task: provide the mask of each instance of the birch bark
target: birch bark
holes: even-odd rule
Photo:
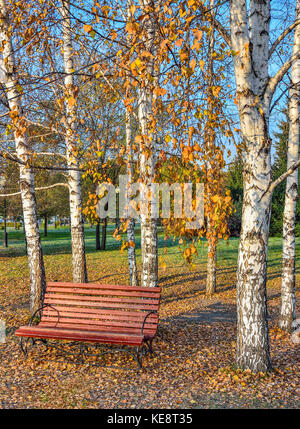
[[[128,258],[129,268],[130,282],[131,286],[139,286],[136,258],[135,243],[135,221],[132,217],[129,221],[127,228],[127,239],[129,244],[128,251]],[[127,156],[127,174],[129,179],[129,183],[131,184],[133,175],[133,160],[132,139],[131,122],[130,118],[130,114],[126,109],[126,134]]]
[[[271,202],[271,193],[267,192],[271,182],[270,142],[268,131],[270,99],[265,100],[264,93],[268,78],[268,57],[270,6],[270,0],[258,1],[254,0],[250,1],[250,10],[249,19],[245,0],[231,0],[230,6],[231,24],[231,38],[232,48],[236,54],[234,58],[234,63],[236,83],[236,93],[241,127],[244,143],[243,157],[244,161],[244,194],[242,218],[242,226],[240,238],[237,279],[237,312],[238,322],[237,345],[237,364],[239,368],[255,371],[268,371],[271,367],[269,344],[266,299],[266,277],[268,238]]]
[[[74,69],[73,62],[73,54],[70,13],[70,0],[62,0],[60,11],[61,11],[63,31],[63,52],[65,72],[65,77],[64,81],[65,85],[66,109],[66,148],[67,164],[70,169],[68,175],[69,195],[71,227],[72,249],[73,283],[83,283],[88,281],[86,263],[84,235],[84,226],[82,212],[81,180],[80,173],[77,169],[79,168],[79,162],[77,156],[78,151],[76,146],[76,108],[75,91],[73,79],[73,74]]]
[[[207,267],[206,290],[206,295],[210,296],[216,292],[216,245],[213,239],[213,229],[211,219],[211,215],[212,214],[208,213],[207,220],[208,242],[208,254]],[[209,39],[208,60],[209,77],[210,76],[208,83],[210,87],[213,85],[213,73],[214,69],[213,64],[213,55],[215,41],[214,28],[214,22],[213,20],[215,15],[214,8],[215,4],[214,0],[210,0],[209,5],[211,11],[212,21],[212,26],[210,35]],[[209,156],[213,156],[213,151],[209,142],[208,146]],[[209,201],[212,195],[209,191],[210,184],[208,183],[207,189],[208,191],[208,199]],[[208,159],[207,167],[208,173],[210,172],[211,168],[211,163]],[[211,174],[208,174],[208,180],[214,180]],[[211,106],[208,106],[208,111],[213,109]],[[214,137],[208,136],[207,137],[209,140]]]
[[[215,293],[216,291],[216,246],[209,239],[208,244],[208,253],[207,268],[206,289],[206,295],[209,297]],[[208,230],[210,229],[209,222],[208,224]]]
[[[231,47],[234,52],[234,64],[236,84],[236,99],[238,107],[243,141],[242,157],[243,156],[244,195],[241,232],[239,250],[237,280],[237,301],[238,323],[237,348],[237,365],[243,369],[248,368],[254,372],[270,370],[271,366],[268,331],[266,296],[266,275],[269,226],[272,194],[276,186],[291,174],[299,165],[299,160],[295,163],[279,178],[272,183],[271,176],[269,125],[269,114],[271,100],[278,84],[296,60],[300,59],[300,53],[298,49],[281,67],[272,78],[268,76],[268,61],[277,44],[290,30],[284,32],[269,50],[270,0],[250,0],[250,12],[248,17],[247,7],[248,1],[244,0],[230,0],[231,42]],[[222,33],[227,33],[223,28]]]
[[[136,258],[135,241],[135,218],[128,218],[129,222],[127,228],[127,239],[129,244],[128,251],[128,261],[129,267],[130,285],[133,286],[138,286],[139,283]],[[131,114],[125,106],[126,137],[127,166],[127,171],[128,181],[131,185],[133,178],[133,154],[132,137],[131,118]],[[129,21],[133,17],[130,9],[131,4],[129,0],[128,0],[127,5],[127,17]],[[126,93],[127,99],[130,95],[129,92],[129,87],[127,87]],[[130,84],[131,85],[130,76],[126,76]],[[132,42],[132,35],[129,38],[129,43]]]
[[[18,89],[18,81],[11,37],[9,17],[5,0],[0,0],[0,32],[1,48],[3,60],[2,65],[3,77],[11,118],[13,122],[14,137],[17,156],[22,163],[20,166],[20,187],[23,210],[23,215],[30,275],[30,308],[32,313],[41,306],[45,289],[46,283],[42,249],[40,239],[35,192],[35,184],[33,168],[29,166],[31,155],[26,128],[26,124],[24,120],[21,102],[21,94]]]
[[[295,232],[296,206],[298,194],[298,173],[297,169],[287,178],[286,186],[285,201],[283,219],[283,245],[282,268],[281,299],[281,305],[279,325],[281,329],[291,332],[293,329],[292,324],[296,317],[295,277]],[[300,58],[293,63],[291,71],[291,81],[292,87],[289,94],[289,136],[287,152],[287,170],[299,159],[299,115],[300,111],[299,107],[300,85]],[[300,53],[300,26],[298,25],[295,30],[294,37],[293,54]],[[300,18],[300,0],[297,0],[296,11],[296,20]]]
[[[146,50],[154,56],[147,60],[147,68],[145,80],[139,89],[138,114],[140,129],[143,136],[143,140],[140,151],[140,180],[143,187],[141,194],[141,206],[145,208],[149,204],[148,192],[151,192],[151,184],[153,183],[155,175],[155,160],[156,138],[155,133],[151,128],[150,122],[152,117],[153,95],[153,83],[150,82],[155,80],[155,51],[156,25],[153,16],[153,2],[150,0],[140,0],[140,5],[145,14],[143,22],[145,38],[144,42]],[[142,260],[141,287],[156,287],[158,282],[158,265],[157,242],[157,220],[152,218],[149,212],[148,216],[145,209],[141,211],[141,238]]]

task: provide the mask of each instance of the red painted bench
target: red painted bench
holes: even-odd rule
[[[27,345],[30,338],[46,343],[48,339],[61,340],[70,340],[81,343],[85,342],[90,343],[113,344],[114,348],[110,351],[127,352],[135,358],[139,367],[142,367],[142,358],[145,346],[152,355],[152,343],[157,331],[158,323],[158,314],[161,288],[153,288],[122,286],[118,285],[82,284],[55,282],[48,282],[46,289],[43,305],[32,317],[28,326],[22,326],[14,333],[21,338],[21,345],[23,352],[27,355]],[[129,351],[122,346],[136,347],[136,354]],[[39,313],[40,319],[38,325],[31,325]],[[80,348],[82,358],[84,353],[84,348]],[[26,347],[24,345],[24,337],[27,338]],[[115,348],[120,345],[124,348]]]

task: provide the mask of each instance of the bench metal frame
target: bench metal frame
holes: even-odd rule
[[[136,347],[136,352],[127,349],[128,345],[124,345],[120,347],[109,346],[107,343],[89,343],[87,347],[87,343],[79,341],[70,341],[67,346],[79,346],[79,351],[75,353],[70,352],[55,343],[49,342],[49,340],[45,338],[31,337],[21,337],[20,342],[20,347],[25,357],[28,356],[29,343],[31,340],[32,346],[36,346],[40,341],[45,347],[45,352],[50,348],[55,348],[65,355],[70,356],[80,357],[80,362],[71,362],[76,364],[80,363],[81,364],[87,363],[93,366],[104,366],[98,364],[86,362],[85,359],[87,356],[100,357],[110,354],[117,353],[127,353],[136,361],[138,370],[142,368],[143,360],[143,356],[149,353],[152,358],[154,354],[152,346],[153,339],[144,339],[142,345]],[[47,303],[43,305],[35,311],[30,320],[28,326],[33,326],[33,323],[37,316],[44,308],[49,307],[53,308],[58,314],[58,322],[60,318],[59,311],[52,305]],[[141,335],[143,336],[146,320],[152,314],[157,314],[157,310],[152,310],[145,315],[141,330]],[[97,349],[105,347],[107,349],[99,353],[90,353],[87,348],[92,346]],[[61,338],[56,341],[68,341]],[[115,366],[111,366],[109,368],[120,368]],[[131,368],[121,368],[124,369],[133,369]]]

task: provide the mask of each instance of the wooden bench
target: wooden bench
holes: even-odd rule
[[[36,311],[32,317],[28,326],[22,326],[14,333],[21,338],[21,347],[26,356],[27,352],[28,339],[32,339],[33,345],[37,341],[41,341],[47,344],[48,339],[61,340],[72,340],[81,344],[80,351],[82,360],[86,350],[82,343],[94,343],[109,344],[113,345],[112,351],[101,353],[106,354],[112,352],[127,352],[135,358],[139,367],[142,367],[142,356],[146,349],[152,354],[152,343],[157,331],[158,323],[158,314],[161,288],[134,287],[117,285],[79,284],[59,282],[48,282],[42,307]],[[39,314],[40,320],[38,324],[34,326],[32,324]],[[135,353],[124,348],[124,346],[135,347]],[[123,348],[115,348],[119,346]]]

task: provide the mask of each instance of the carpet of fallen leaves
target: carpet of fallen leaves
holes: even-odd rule
[[[19,349],[19,339],[14,335],[14,331],[29,320],[28,300],[29,288],[27,261],[24,256],[12,257],[0,257],[0,318],[6,321],[7,331],[6,344],[0,344],[0,407],[5,408],[276,408],[300,408],[299,383],[299,347],[291,342],[291,336],[279,330],[277,326],[280,297],[280,273],[277,266],[269,272],[268,295],[271,351],[274,371],[268,374],[254,374],[249,371],[243,371],[235,369],[236,327],[235,300],[235,264],[223,265],[218,269],[218,293],[210,300],[204,296],[205,278],[205,264],[198,263],[194,272],[180,260],[175,261],[171,253],[166,271],[160,271],[160,281],[163,289],[160,315],[161,319],[157,337],[154,344],[155,354],[153,358],[145,356],[143,370],[138,372],[128,358],[107,357],[106,364],[118,364],[120,369],[77,364],[71,362],[60,362],[60,351],[52,350],[45,353],[43,347],[34,347],[26,360]],[[89,281],[126,284],[129,278],[126,269],[126,254],[110,251],[104,256],[97,252],[88,254]],[[45,256],[47,279],[71,281],[71,255],[58,254]],[[125,364],[134,368],[126,371],[120,367]],[[299,304],[299,277],[297,277],[297,292]]]

